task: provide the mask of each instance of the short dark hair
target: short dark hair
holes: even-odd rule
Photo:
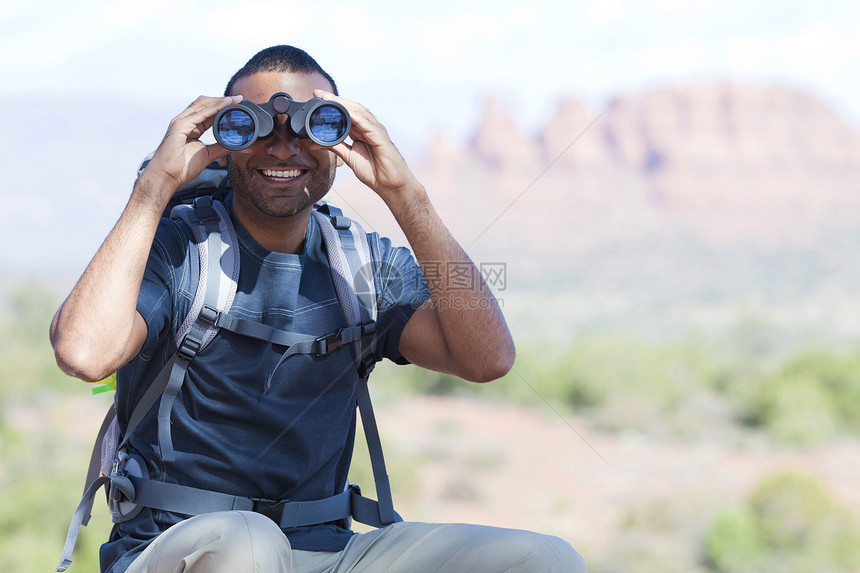
[[[337,86],[331,76],[306,52],[296,47],[285,45],[280,45],[264,49],[255,55],[239,70],[233,76],[227,84],[224,96],[232,95],[235,83],[241,79],[260,72],[314,73],[319,73],[328,80],[332,87],[332,92],[338,96]]]

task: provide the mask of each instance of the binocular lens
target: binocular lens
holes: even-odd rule
[[[254,137],[256,129],[254,118],[247,112],[241,109],[234,108],[226,111],[218,120],[217,129],[223,142],[232,147],[239,148],[243,147],[249,144]]]
[[[346,116],[339,108],[329,105],[321,105],[314,110],[311,114],[308,121],[308,129],[313,137],[320,142],[326,144],[333,144],[341,140],[346,136],[348,127],[348,121]]]
[[[313,98],[305,102],[294,102],[287,93],[277,93],[271,97],[268,103],[261,104],[245,101],[225,107],[216,114],[214,119],[213,132],[217,142],[228,149],[235,151],[247,148],[259,138],[266,138],[271,136],[276,125],[278,114],[285,114],[289,116],[286,126],[295,137],[312,140],[317,145],[331,147],[345,140],[351,128],[351,119],[347,110],[342,104],[335,102],[325,102],[319,98]]]

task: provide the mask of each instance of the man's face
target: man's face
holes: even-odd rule
[[[311,207],[328,192],[334,181],[337,159],[333,152],[316,146],[310,140],[296,138],[287,127],[288,116],[280,113],[275,119],[276,124],[271,136],[254,142],[249,148],[231,154],[229,158],[229,175],[234,188],[234,200],[242,210],[254,209],[265,215],[273,217],[288,217],[302,212]],[[332,87],[322,75],[275,72],[261,72],[238,80],[234,86],[233,92],[255,103],[266,103],[276,92],[286,92],[296,101],[302,102],[312,98],[314,88],[331,91]]]

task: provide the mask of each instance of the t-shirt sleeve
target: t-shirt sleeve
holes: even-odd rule
[[[172,294],[181,286],[183,269],[188,269],[183,263],[188,251],[183,246],[184,240],[181,225],[177,221],[162,219],[151,249],[138,298],[137,309],[147,324],[147,336],[139,356],[145,360],[151,359],[160,348],[168,352],[173,350],[174,340],[168,340],[170,333],[174,331],[172,321],[177,312],[173,307],[175,298]]]
[[[406,324],[412,315],[429,297],[429,292],[420,268],[410,251],[404,247],[393,247],[389,239],[373,234],[369,236],[371,249],[378,254],[375,276],[377,293],[379,339],[377,346],[377,359],[387,358],[399,364],[408,364],[408,360],[403,357],[398,350],[400,338]]]

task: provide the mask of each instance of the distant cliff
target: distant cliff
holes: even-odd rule
[[[591,109],[575,98],[565,98],[538,133],[523,133],[501,99],[488,97],[482,118],[468,143],[460,147],[439,133],[429,142],[424,162],[416,169],[452,231],[476,259],[508,261],[510,283],[552,289],[584,297],[606,297],[628,301],[617,306],[665,304],[677,310],[679,304],[783,304],[787,312],[818,313],[818,306],[855,296],[851,289],[860,285],[857,261],[860,254],[860,133],[824,103],[809,94],[784,87],[726,83],[688,85],[617,96],[602,109]]]
[[[724,83],[667,89],[614,98],[604,110],[589,110],[576,99],[564,99],[538,135],[520,133],[509,112],[495,99],[488,100],[483,117],[467,149],[455,149],[438,137],[429,148],[421,173],[433,183],[440,177],[443,183],[433,189],[439,200],[456,211],[456,205],[480,206],[481,211],[500,212],[529,185],[533,186],[514,204],[520,215],[531,204],[542,223],[507,220],[497,222],[525,231],[551,223],[560,231],[579,223],[576,242],[587,250],[603,244],[601,228],[623,224],[620,234],[639,234],[648,217],[659,217],[663,226],[695,224],[683,231],[714,245],[733,243],[780,249],[812,235],[831,232],[834,226],[851,226],[860,219],[860,134],[820,101],[804,93],[782,88]],[[481,180],[480,190],[469,184]]]

